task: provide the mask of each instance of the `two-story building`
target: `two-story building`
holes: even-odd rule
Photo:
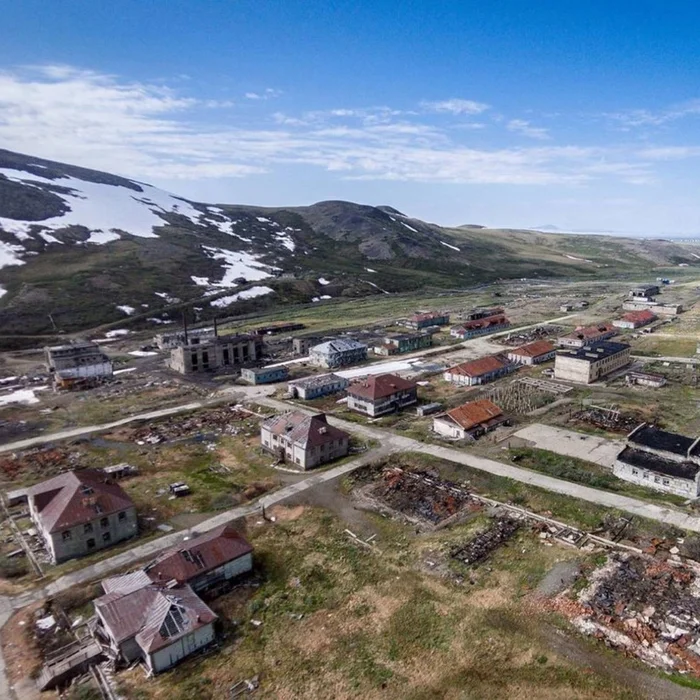
[[[624,449],[619,453],[613,468],[613,473],[619,478],[667,493],[672,493],[689,498],[697,498],[700,494],[700,438],[686,436],[662,430],[654,426],[644,423],[637,427],[628,435]]]
[[[322,343],[313,347],[309,351],[309,359],[310,363],[316,366],[332,369],[359,363],[366,361],[367,357],[367,345],[350,339],[337,339]]]
[[[52,378],[54,389],[72,389],[86,387],[111,379],[113,375],[113,362],[94,342],[82,340],[76,340],[62,345],[44,348],[46,369]]]
[[[374,347],[373,352],[378,355],[388,356],[410,352],[426,348],[431,347],[433,342],[433,337],[430,333],[420,332],[419,333],[397,334],[385,338],[383,344]]]
[[[349,409],[373,417],[383,415],[417,403],[417,384],[413,382],[391,374],[373,375],[361,380],[351,383],[347,390],[347,405]]]
[[[328,424],[325,414],[310,416],[297,410],[273,416],[264,421],[261,426],[261,445],[264,450],[271,453],[282,462],[300,470],[306,470],[347,455],[349,450],[349,437],[347,433]]]
[[[340,392],[346,389],[349,384],[347,379],[336,374],[330,373],[328,374],[316,375],[292,381],[288,383],[288,392],[292,398],[299,398],[303,400],[310,400],[324,396]]]
[[[496,315],[474,320],[467,321],[450,329],[450,336],[464,340],[493,333],[506,329],[511,326],[509,319],[502,315]]]
[[[602,341],[579,348],[561,350],[556,354],[554,373],[555,379],[585,384],[590,384],[630,364],[631,348],[627,344],[609,341]]]
[[[26,492],[30,516],[44,541],[53,563],[60,563],[69,559],[86,555],[132,537],[139,533],[135,505],[121,487],[101,471],[87,469],[67,472],[30,487]]]
[[[443,376],[445,380],[458,385],[473,386],[487,383],[506,375],[516,370],[518,366],[499,355],[494,355],[481,358],[463,363],[447,370]]]
[[[608,339],[618,334],[618,330],[610,323],[602,323],[594,326],[580,327],[571,333],[558,338],[558,346],[564,348],[580,348],[587,345]]]
[[[450,322],[450,316],[448,313],[434,312],[429,312],[425,313],[416,313],[404,322],[405,325],[416,330],[422,330],[431,327],[448,325]]]

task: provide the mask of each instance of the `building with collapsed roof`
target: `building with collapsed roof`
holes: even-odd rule
[[[509,319],[502,315],[495,315],[474,320],[466,321],[458,326],[450,328],[450,336],[464,340],[497,332],[506,329],[511,325]]]
[[[516,370],[517,366],[500,356],[494,355],[466,362],[446,370],[443,376],[445,380],[460,385],[473,386],[487,383]]]
[[[429,312],[425,313],[417,313],[412,316],[402,323],[404,325],[419,331],[433,326],[441,326],[448,325],[450,321],[450,315],[446,313],[434,312]]]
[[[395,334],[385,338],[383,343],[374,347],[373,352],[378,355],[388,356],[410,352],[426,348],[431,347],[433,342],[433,335],[427,332],[416,332],[418,333]]]
[[[58,389],[72,389],[91,385],[109,379],[113,376],[113,364],[109,357],[100,349],[98,345],[90,341],[78,340],[62,345],[46,347],[44,349],[46,367],[53,380],[54,387]]]
[[[347,390],[347,407],[351,410],[373,417],[383,415],[417,403],[418,399],[416,383],[392,374],[384,374],[380,375],[373,375],[351,383]]]
[[[174,585],[154,584],[146,574],[140,571],[115,579],[108,579],[103,582],[104,595],[93,601],[97,620],[95,631],[96,638],[102,642],[108,654],[114,661],[126,664],[142,660],[150,675],[167,670],[188,656],[211,644],[216,637],[214,624],[218,617],[188,585]]]
[[[262,356],[262,340],[260,336],[254,335],[241,334],[219,336],[202,342],[192,343],[173,348],[168,362],[170,368],[182,374],[188,374],[220,370],[233,369],[257,360]]]
[[[186,329],[160,333],[154,336],[154,343],[160,350],[168,350],[185,345],[194,345],[210,341],[216,337],[216,329],[212,327],[208,328]]]
[[[622,343],[607,341],[601,341],[580,347],[558,351],[555,360],[554,377],[560,380],[586,384],[594,382],[630,364],[631,350],[629,345]]]
[[[669,301],[661,302],[650,299],[640,298],[632,298],[624,300],[621,308],[625,311],[650,310],[658,316],[675,316],[683,312],[683,308],[682,304]]]
[[[316,375],[289,382],[288,387],[288,391],[292,398],[299,398],[303,400],[310,400],[342,391],[348,386],[350,380],[332,373],[327,374]]]
[[[618,334],[618,330],[610,323],[602,323],[594,326],[579,327],[572,333],[559,337],[557,342],[559,347],[568,348],[579,348],[590,344],[608,339]]]
[[[660,293],[660,289],[658,285],[653,283],[647,283],[638,285],[630,289],[628,294],[629,298],[636,299],[640,298],[643,299],[651,299]]]
[[[619,319],[613,320],[613,325],[618,328],[629,329],[635,329],[651,323],[657,319],[657,316],[649,309],[645,309],[643,310],[631,311],[625,314]]]
[[[349,437],[347,433],[328,424],[326,414],[308,415],[299,411],[293,411],[273,416],[261,423],[261,444],[264,450],[276,456],[281,461],[303,471],[345,456],[349,450]]]
[[[321,367],[332,369],[350,365],[365,361],[367,358],[367,345],[351,339],[336,339],[319,344],[313,347],[309,351],[309,360],[311,364]]]
[[[94,552],[136,535],[138,531],[136,510],[133,502],[120,486],[100,471],[87,469],[64,473],[27,489],[26,494],[30,516],[45,544],[53,562],[58,563]]]
[[[466,403],[437,416],[433,420],[433,429],[438,435],[455,439],[473,439],[502,425],[507,424],[508,419],[497,405],[487,399],[483,399]]]
[[[700,438],[690,437],[665,431],[643,422],[627,436],[625,447],[618,455],[613,467],[613,473],[619,478],[664,492],[676,494],[688,498],[696,498],[700,493]]]
[[[625,378],[628,385],[635,385],[653,388],[660,388],[666,384],[667,380],[665,376],[660,374],[650,373],[635,371],[631,371],[627,373]]]
[[[545,340],[537,340],[509,351],[507,356],[510,361],[524,365],[533,365],[543,363],[555,358],[556,352],[555,346],[552,342]]]

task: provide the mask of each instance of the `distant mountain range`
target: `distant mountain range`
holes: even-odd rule
[[[669,243],[596,236],[565,236],[538,232],[490,229],[474,224],[450,229],[415,219],[388,206],[371,206],[341,201],[327,201],[304,207],[271,208],[194,202],[134,180],[0,149],[0,326],[5,334],[52,334],[58,331],[78,331],[127,319],[154,328],[178,318],[181,305],[191,305],[201,318],[242,313],[286,303],[399,292],[428,288],[458,288],[502,278],[599,276],[623,269],[632,272],[660,266],[699,262],[691,247]]]

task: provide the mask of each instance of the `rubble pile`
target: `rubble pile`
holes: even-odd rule
[[[496,342],[509,347],[515,347],[538,340],[546,339],[563,334],[564,330],[563,327],[555,325],[542,325],[531,329],[509,334],[505,336],[495,339]]]
[[[374,494],[392,508],[410,517],[419,518],[435,525],[455,514],[465,507],[470,501],[470,494],[458,484],[444,480],[422,471],[408,472],[398,468],[391,468],[384,471],[374,490]]]
[[[48,449],[39,449],[0,457],[0,472],[11,481],[31,476],[46,478],[64,470],[74,468],[80,460],[80,454],[60,448],[50,448]]]
[[[583,607],[572,621],[579,629],[631,654],[654,666],[700,677],[700,571],[689,564],[659,560],[648,556],[616,553],[610,556],[608,563],[592,575],[590,585],[579,594],[577,602]]]
[[[594,407],[575,413],[571,416],[570,422],[574,422],[585,423],[589,425],[612,432],[627,433],[631,432],[642,420],[639,416],[623,413],[620,411]]]
[[[495,550],[514,536],[521,526],[520,521],[510,517],[497,517],[487,530],[481,532],[465,544],[453,549],[451,557],[469,565],[485,560]]]
[[[155,424],[143,425],[131,431],[130,436],[137,444],[159,444],[165,442],[190,438],[204,434],[225,434],[234,435],[241,432],[241,425],[235,425],[251,419],[251,414],[236,405],[230,405],[178,416],[174,416]]]

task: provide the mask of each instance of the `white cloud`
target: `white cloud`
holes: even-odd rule
[[[487,104],[475,101],[462,99],[453,98],[446,100],[433,102],[425,101],[420,104],[425,110],[440,113],[448,113],[456,115],[471,115],[483,113],[491,107]]]
[[[548,130],[544,128],[532,126],[528,121],[520,119],[512,119],[507,124],[507,129],[512,132],[518,133],[529,138],[541,140],[546,140],[550,138]]]
[[[683,118],[700,115],[700,100],[690,100],[665,109],[656,111],[647,109],[637,109],[611,113],[605,115],[627,128],[647,126],[660,126]]]
[[[283,94],[283,91],[281,90],[271,88],[267,88],[262,92],[246,92],[244,96],[246,99],[253,100],[265,100],[277,98]]]

